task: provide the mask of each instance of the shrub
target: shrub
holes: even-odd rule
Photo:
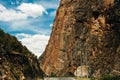
[[[115,76],[107,74],[103,75],[99,80],[120,80],[120,76],[117,75]]]
[[[95,78],[93,77],[91,78],[89,79],[91,80],[95,80]]]

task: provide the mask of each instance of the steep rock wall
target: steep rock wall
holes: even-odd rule
[[[44,53],[40,59],[41,65],[42,70],[48,75],[67,76],[72,75],[77,68],[79,66],[86,65],[90,67],[90,74],[93,76],[97,77],[101,75],[106,73],[115,74],[120,71],[120,43],[120,0],[61,0],[60,7],[58,8],[56,16],[51,35],[49,42]]]

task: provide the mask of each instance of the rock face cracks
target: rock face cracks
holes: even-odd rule
[[[73,75],[75,71],[79,66],[83,66],[84,65],[89,66],[89,70],[86,70],[90,73],[89,74],[95,77],[97,77],[103,74],[117,74],[120,70],[120,0],[61,0],[60,7],[58,8],[52,31],[50,39],[45,51],[41,58],[41,67],[44,72],[49,76],[53,75],[62,76],[66,76]]]

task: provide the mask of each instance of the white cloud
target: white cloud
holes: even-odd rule
[[[54,25],[52,24],[48,25],[51,27]]]
[[[54,17],[56,15],[56,11],[54,11],[50,13],[51,14],[49,15]]]
[[[50,8],[55,9],[57,9],[59,5],[59,1],[57,0],[56,1],[54,0],[48,1],[42,0],[38,2],[46,9]]]
[[[26,3],[21,4],[18,8],[20,10],[24,13],[28,15],[28,16],[37,17],[42,15],[44,11],[47,15],[48,13],[47,12],[41,5],[29,3],[30,4]]]
[[[0,20],[3,21],[15,21],[24,20],[28,18],[29,16],[35,18],[40,16],[44,13],[49,14],[47,12],[41,5],[29,3],[23,3],[19,6],[18,7],[17,9],[19,10],[17,11],[13,9],[8,9],[2,5],[0,3]]]
[[[9,27],[10,31],[14,31],[25,32],[29,32],[27,31],[32,32],[38,34],[48,34],[52,31],[49,29],[49,25],[48,28],[44,28],[46,25],[46,23],[44,23],[40,25],[41,24],[37,25],[31,25],[31,23],[35,22],[33,20],[35,19],[32,20],[23,20],[12,22],[11,21],[11,25]],[[42,23],[42,22],[41,21],[41,23]]]
[[[21,21],[10,22],[12,23],[10,27],[11,30],[23,30],[30,29],[30,21],[28,20],[19,20]],[[28,28],[28,26],[29,26],[29,27]]]
[[[32,52],[38,56],[40,56],[43,52],[44,51],[49,39],[49,36],[37,34],[33,35],[21,33],[22,34],[16,34],[16,36],[22,43],[24,45]]]
[[[6,10],[6,8],[2,5],[0,3],[0,12],[4,10]]]
[[[20,12],[18,12],[12,9],[7,9],[2,5],[0,3],[0,20],[3,21],[10,21],[15,20],[26,19],[27,17],[27,15]]]

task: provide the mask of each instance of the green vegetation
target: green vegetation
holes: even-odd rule
[[[90,80],[120,80],[120,76],[116,75],[104,74],[104,75],[99,78],[100,79],[94,78],[90,78]]]
[[[34,80],[34,78],[41,77],[39,78],[43,77],[43,73],[44,74],[40,68],[39,63],[36,56],[29,51],[26,47],[22,45],[20,41],[18,41],[16,37],[4,32],[4,31],[0,29],[0,50],[1,56],[0,54],[1,61],[0,63],[3,65],[0,65],[0,67],[3,67],[3,71],[0,71],[1,72],[8,72],[8,75],[6,75],[6,80],[22,80],[23,76],[24,77],[27,79],[28,78],[32,78],[29,80]],[[4,76],[4,73],[0,74],[3,76]],[[4,67],[5,65],[5,69]]]
[[[17,73],[13,76],[18,80],[20,79],[20,75],[21,74]]]
[[[103,75],[99,80],[120,80],[120,76],[116,75],[115,76],[107,74]]]
[[[89,79],[91,80],[95,80],[95,78],[93,77],[91,78]]]
[[[29,55],[29,53],[31,53],[26,47],[21,44],[21,42],[17,40],[17,38],[15,36],[12,36],[7,33],[5,33],[4,31],[0,29],[0,45],[2,45],[3,44],[2,48],[3,48],[8,51],[7,52],[9,53],[9,52],[15,51],[20,53],[24,53],[25,55]],[[1,48],[1,46],[0,47]],[[0,50],[1,50],[1,49]]]

